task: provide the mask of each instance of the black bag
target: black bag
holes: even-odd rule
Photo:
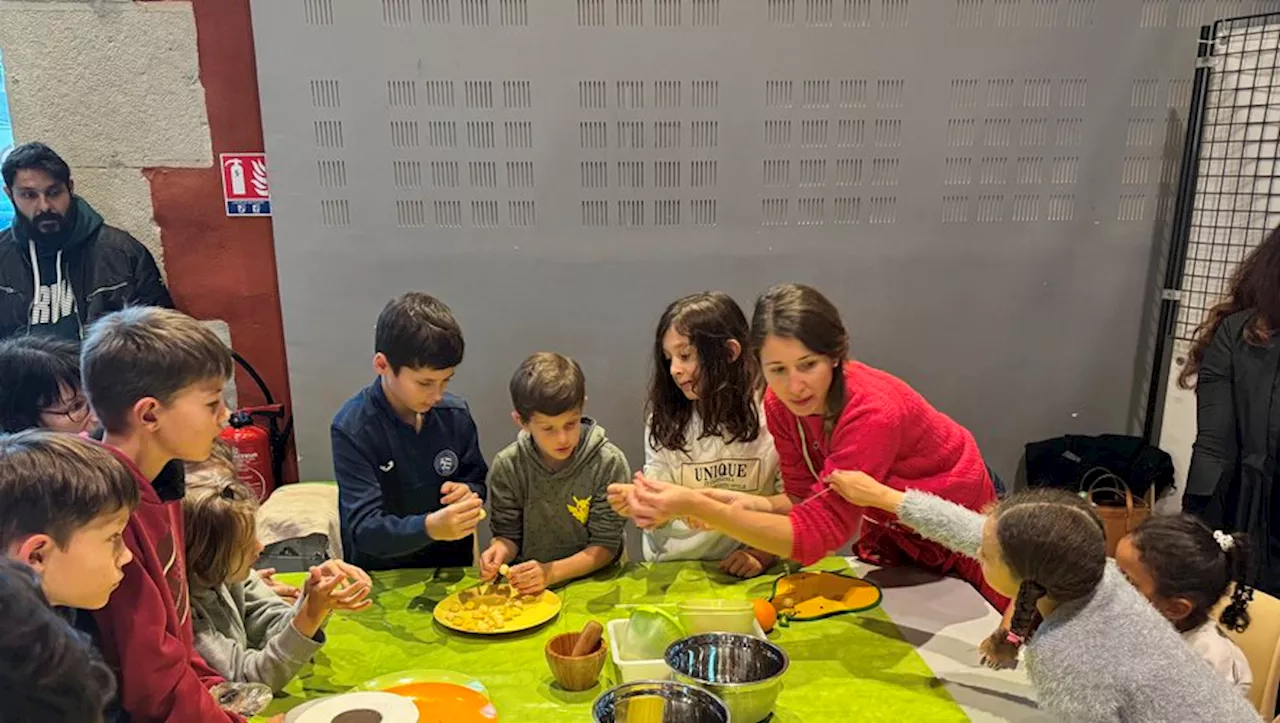
[[[1097,436],[1069,435],[1026,444],[1024,457],[1025,487],[1054,487],[1077,493],[1089,482],[1089,475],[1097,476],[1099,470],[1116,475],[1124,482],[1135,497],[1157,499],[1174,488],[1174,465],[1169,454],[1136,436],[1105,434]],[[1148,489],[1155,493],[1148,497]]]
[[[314,533],[304,537],[281,540],[266,546],[255,565],[255,569],[264,569],[273,568],[279,573],[306,572],[313,566],[323,564],[328,558],[329,537],[321,533]]]

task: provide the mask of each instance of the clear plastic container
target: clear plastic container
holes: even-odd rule
[[[678,617],[690,636],[705,633],[722,632],[754,635],[757,628],[754,607],[750,601],[736,600],[706,599],[686,601],[678,603]]]
[[[610,620],[606,625],[612,661],[617,671],[619,683],[647,680],[667,680],[673,675],[663,658],[651,660],[624,660],[620,653],[620,642],[625,639],[629,622],[626,618]],[[767,639],[766,635],[754,618],[753,612],[750,634],[761,639]]]
[[[621,643],[625,638],[630,621],[624,618],[610,621],[606,625],[612,660],[617,669],[620,683],[625,683],[644,680],[666,680],[672,675],[664,659],[660,658],[652,660],[624,660],[621,655],[620,648]]]

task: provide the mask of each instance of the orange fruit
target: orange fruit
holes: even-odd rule
[[[777,619],[777,613],[772,603],[764,599],[755,599],[753,602],[755,616],[761,627],[766,633],[771,632],[775,626]]]

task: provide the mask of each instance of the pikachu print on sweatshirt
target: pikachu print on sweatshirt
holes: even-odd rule
[[[575,495],[571,495],[572,500],[572,504],[566,505],[569,512],[581,525],[586,525],[590,515],[590,508],[593,497],[580,498]]]

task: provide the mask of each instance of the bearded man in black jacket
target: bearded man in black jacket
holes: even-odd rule
[[[75,194],[69,166],[55,151],[41,143],[29,143],[15,147],[0,165],[5,191],[17,212],[11,227],[0,233],[0,338],[27,333],[44,334],[79,341],[88,325],[98,317],[130,305],[174,306],[151,252],[127,232],[108,225],[88,203]]]

